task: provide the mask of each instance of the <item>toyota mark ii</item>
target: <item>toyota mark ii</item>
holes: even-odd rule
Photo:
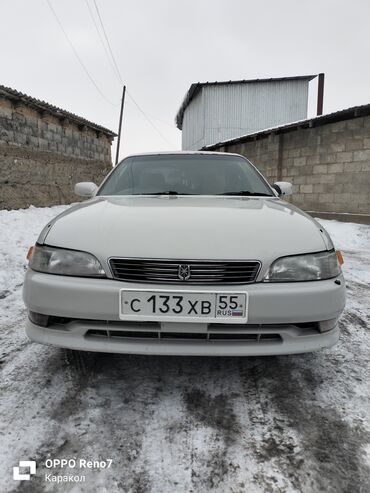
[[[68,209],[46,225],[30,253],[23,294],[28,311],[27,335],[36,342],[78,350],[146,354],[197,355],[271,355],[307,352],[334,345],[339,337],[338,319],[345,305],[345,286],[340,264],[341,257],[324,228],[315,219],[281,198],[291,193],[291,184],[280,181],[271,186],[250,162],[238,154],[181,152],[129,156],[113,169],[100,186],[87,182],[77,184],[74,192],[89,199]]]

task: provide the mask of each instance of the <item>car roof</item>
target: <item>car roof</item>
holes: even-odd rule
[[[161,152],[156,152],[138,153],[129,155],[124,158],[124,159],[132,157],[147,156],[173,155],[208,155],[213,156],[211,155],[222,156],[233,156],[244,157],[239,154],[235,153],[231,153],[206,151],[159,151]]]

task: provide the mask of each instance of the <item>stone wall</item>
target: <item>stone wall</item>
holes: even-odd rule
[[[72,158],[47,151],[37,151],[20,147],[0,145],[0,209],[12,209],[25,208],[32,205],[41,207],[76,202],[83,199],[74,194],[74,184],[81,181],[92,181],[99,184],[111,169],[111,165],[107,162],[104,166],[100,161]]]
[[[65,118],[46,113],[25,105],[16,104],[4,98],[0,98],[0,209],[24,208],[30,205],[45,206],[74,202],[80,200],[73,192],[74,184],[79,181],[93,181],[99,184],[111,168],[111,147],[112,137],[85,125],[72,122]]]
[[[215,150],[242,154],[252,161],[271,183],[275,181],[291,181],[294,186],[294,194],[291,201],[301,208],[308,211],[361,214],[370,214],[370,115],[309,128],[300,128],[280,133],[271,133],[265,138],[219,147]]]

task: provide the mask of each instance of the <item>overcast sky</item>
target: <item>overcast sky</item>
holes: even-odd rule
[[[174,117],[191,82],[259,78],[326,73],[324,113],[370,102],[370,31],[369,27],[370,5],[369,0],[312,0],[308,1],[286,0],[181,0],[134,0],[96,0],[113,52],[129,93],[161,132],[155,130],[130,99],[126,98],[121,151],[121,157],[134,152],[181,149],[181,134],[174,124]],[[0,83],[56,105],[116,131],[118,122],[121,87],[104,51],[88,9],[88,2],[98,24],[93,0],[49,0],[85,66],[104,95],[116,105],[111,105],[102,97],[82,69],[51,11],[46,0],[0,0],[1,12],[0,45]],[[310,83],[309,117],[314,115],[317,81]]]

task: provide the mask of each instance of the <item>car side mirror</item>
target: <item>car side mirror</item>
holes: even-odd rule
[[[285,182],[281,181],[283,182],[275,182],[273,185],[273,187],[277,192],[279,196],[287,196],[292,195],[293,191],[292,188],[292,184],[289,182]]]
[[[74,192],[75,194],[86,198],[94,196],[98,188],[96,184],[92,182],[80,182],[76,184],[74,188]]]

